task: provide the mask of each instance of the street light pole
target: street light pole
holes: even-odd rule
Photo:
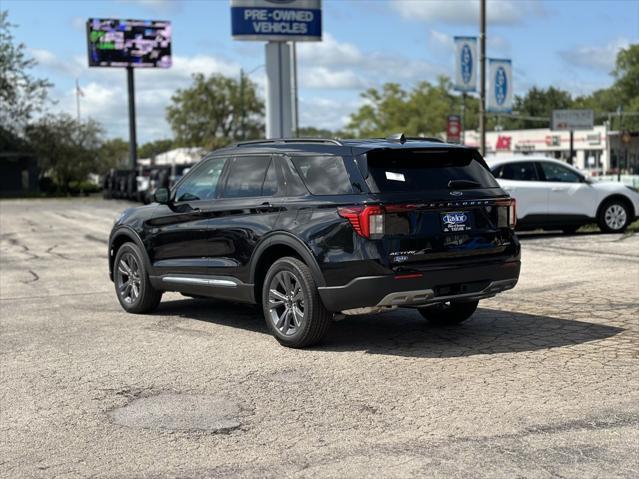
[[[486,70],[485,66],[486,54],[486,0],[480,0],[480,93],[479,116],[480,144],[480,151],[483,157],[486,152],[486,127],[485,104],[485,80]]]

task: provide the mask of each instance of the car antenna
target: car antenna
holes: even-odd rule
[[[404,144],[406,142],[406,138],[404,134],[405,133],[398,133],[390,135],[386,139],[389,141],[398,141],[402,144]]]

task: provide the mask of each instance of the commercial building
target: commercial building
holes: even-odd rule
[[[623,174],[628,175],[639,175],[639,132],[630,133],[615,131],[607,131],[606,126],[596,126],[591,130],[576,130],[573,135],[574,159],[573,164],[594,176]],[[486,156],[510,156],[518,154],[529,154],[542,155],[558,159],[568,160],[570,152],[570,131],[556,131],[544,128],[538,129],[492,131],[486,133]],[[465,132],[464,143],[468,146],[479,147],[479,133],[473,129]]]

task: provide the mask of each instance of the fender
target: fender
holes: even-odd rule
[[[151,274],[152,268],[149,256],[143,243],[137,232],[130,227],[124,225],[119,227],[111,233],[108,244],[109,277],[112,282],[113,280],[113,271],[115,256],[113,253],[113,245],[118,240],[124,237],[137,245],[142,252],[144,264],[147,271]]]
[[[255,284],[255,275],[258,263],[264,252],[270,247],[277,245],[287,246],[295,250],[308,266],[315,281],[317,286],[325,286],[325,282],[324,277],[315,258],[310,249],[299,239],[291,233],[281,231],[272,234],[263,240],[254,251],[250,261],[250,282]]]

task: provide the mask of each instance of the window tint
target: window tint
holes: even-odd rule
[[[538,181],[537,171],[533,162],[512,162],[514,163],[509,163],[502,166],[500,171],[495,173],[495,177],[503,179],[521,181]]]
[[[262,196],[262,186],[264,182],[267,169],[271,160],[269,156],[245,156],[234,158],[230,166],[230,170],[227,182],[222,197],[227,198],[256,197]]]
[[[581,182],[581,177],[575,172],[568,168],[561,165],[556,164],[547,162],[539,162],[543,170],[546,181],[553,182],[563,182],[576,183]]]
[[[226,158],[217,158],[204,161],[206,162],[198,168],[182,182],[176,190],[175,201],[192,201],[212,199],[216,197],[217,189],[221,173],[227,160]]]
[[[468,182],[468,187],[487,188],[496,188],[498,185],[491,173],[485,166],[481,158],[475,158],[474,153],[467,150],[452,149],[432,150],[375,150],[367,153],[368,170],[380,192],[396,192],[423,191],[441,189],[449,189],[449,182]]]
[[[342,158],[333,156],[324,156],[322,157],[298,157],[292,158],[294,165],[310,192],[315,195],[332,195],[349,194],[353,193],[349,176],[347,172]]]
[[[262,196],[277,196],[282,193],[281,188],[282,183],[279,178],[279,169],[277,168],[277,164],[274,158],[271,162],[267,170],[266,174],[262,188]]]

